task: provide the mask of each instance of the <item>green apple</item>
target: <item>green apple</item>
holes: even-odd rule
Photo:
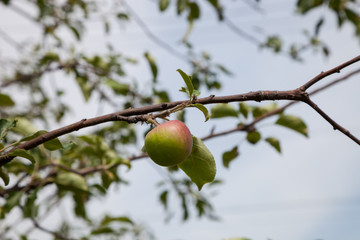
[[[161,124],[157,126],[148,133],[145,138],[145,148],[150,158],[157,164],[163,166],[173,166],[178,164],[182,162],[187,159],[191,152],[193,143],[192,136],[189,130],[186,125],[182,122],[178,120],[173,120]]]

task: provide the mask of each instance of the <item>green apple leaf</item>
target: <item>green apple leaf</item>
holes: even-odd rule
[[[154,58],[151,54],[147,52],[146,51],[144,55],[147,60],[151,70],[153,77],[153,81],[154,83],[157,82],[158,69]]]
[[[160,11],[164,11],[168,8],[170,1],[168,0],[160,0],[159,5]]]
[[[133,225],[134,225],[134,222],[129,218],[125,216],[117,217],[105,216],[102,220],[100,224],[102,226],[108,225],[109,224],[113,222],[118,222],[127,223]]]
[[[221,104],[216,104],[215,106],[211,108],[211,118],[215,118],[230,117],[238,117],[238,114],[234,107],[232,105],[224,103],[219,103]]]
[[[251,112],[251,108],[247,103],[243,102],[242,101],[239,105],[239,110],[240,114],[242,114],[246,119],[248,118],[248,114]]]
[[[281,149],[279,140],[277,138],[271,137],[269,137],[264,140],[269,143],[271,146],[275,148],[277,152],[281,153]]]
[[[290,115],[281,115],[277,121],[276,120],[276,124],[286,127],[295,131],[307,137],[308,137],[308,130],[307,126],[299,117]]]
[[[193,107],[197,107],[196,108],[203,112],[205,118],[205,122],[209,120],[209,113],[206,107],[202,104],[192,104],[189,106]]]
[[[261,134],[259,132],[255,131],[251,132],[250,131],[247,135],[246,139],[247,139],[249,143],[254,144],[256,144],[261,138]]]
[[[59,139],[57,138],[53,138],[55,139],[52,139],[48,141],[43,144],[45,148],[51,151],[57,150],[63,148],[63,146]]]
[[[277,104],[275,103],[270,103],[272,104],[268,104],[260,107],[255,107],[253,110],[253,114],[254,118],[260,117],[261,116],[273,110],[277,109]]]
[[[35,160],[33,156],[25,150],[23,149],[17,149],[15,150],[8,155],[8,156],[21,157],[25,158],[29,160],[34,164],[35,162]]]
[[[192,97],[194,89],[191,79],[191,77],[189,76],[180,69],[177,69],[178,73],[179,72],[183,79],[186,85],[189,92],[189,96]]]
[[[192,151],[189,157],[185,161],[178,165],[190,178],[197,186],[200,191],[204,184],[211,182],[214,180],[216,173],[216,166],[214,157],[208,149],[200,139],[194,136],[193,137],[193,146]]]
[[[7,171],[2,167],[0,167],[0,177],[3,181],[6,187],[9,183],[9,176]]]
[[[224,167],[228,168],[231,161],[233,161],[238,155],[239,157],[238,147],[236,146],[231,150],[223,153],[222,158]]]
[[[9,121],[5,119],[0,119],[0,140],[4,138],[5,137],[7,132],[12,128],[16,126],[16,122],[17,122],[16,120],[12,121]]]
[[[85,178],[77,174],[70,172],[65,172],[57,175],[56,179],[55,177],[55,182],[58,186],[61,189],[73,191],[75,192],[80,190],[81,191],[87,192],[88,190],[88,186],[85,180]]]
[[[5,94],[0,93],[0,107],[10,107],[15,105],[15,103],[11,98],[11,97]]]

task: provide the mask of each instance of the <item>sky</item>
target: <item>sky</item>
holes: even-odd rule
[[[276,136],[281,140],[282,154],[277,153],[263,141],[254,146],[247,144],[241,132],[206,141],[217,162],[217,178],[223,180],[223,184],[212,189],[204,187],[204,194],[211,195],[210,199],[220,220],[197,219],[194,212],[189,222],[182,222],[178,203],[174,196],[170,198],[172,210],[177,214],[168,224],[164,222],[165,214],[158,200],[159,189],[155,184],[163,178],[164,170],[147,159],[136,161],[130,171],[122,170],[122,176],[129,181],[130,185],[111,188],[106,199],[92,200],[89,205],[90,215],[96,217],[105,212],[120,215],[128,215],[150,229],[158,239],[184,240],[197,239],[219,240],[234,237],[246,237],[256,240],[274,239],[311,240],[319,239],[330,240],[341,239],[354,240],[360,238],[360,186],[360,154],[359,147],[340,132],[336,131],[311,108],[301,103],[289,108],[286,113],[300,116],[309,126],[309,138],[283,128],[271,125],[276,119],[270,119],[258,126],[263,136]],[[354,38],[352,26],[346,25],[341,30],[337,30],[335,16],[321,10],[311,13],[305,18],[295,14],[294,1],[276,1],[262,3],[265,14],[259,14],[242,1],[235,1],[225,7],[225,12],[230,19],[244,30],[259,36],[265,33],[280,33],[287,42],[302,40],[302,29],[312,29],[320,14],[327,16],[321,35],[331,48],[331,58],[325,58],[320,54],[311,51],[305,55],[305,62],[297,63],[284,56],[279,56],[258,47],[240,37],[223,24],[216,22],[212,9],[205,7],[201,20],[196,24],[189,39],[198,51],[207,50],[215,61],[224,64],[235,74],[231,77],[223,76],[223,89],[214,95],[227,95],[259,90],[287,90],[297,88],[321,72],[332,68],[358,55],[359,51],[359,40]],[[110,36],[104,37],[100,23],[95,21],[85,40],[79,47],[90,52],[104,52],[104,42],[111,42],[116,49],[139,59],[139,64],[134,67],[129,66],[128,71],[137,79],[144,82],[143,88],[152,77],[143,56],[144,51],[149,50],[158,63],[160,85],[171,92],[173,100],[182,100],[185,96],[177,90],[184,85],[175,69],[181,68],[187,73],[189,66],[150,40],[135,22],[114,29]],[[359,96],[360,82],[357,76],[345,82],[316,95],[312,98],[322,109],[356,136],[360,136],[360,125]],[[155,1],[146,2],[135,0],[130,4],[155,35],[181,51],[185,49],[178,43],[186,30],[185,19],[174,18],[171,11],[159,16]],[[95,98],[87,106],[82,100],[79,90],[63,81],[61,76],[56,78],[57,84],[67,89],[71,102],[77,102],[80,106],[65,120],[64,125],[99,114]],[[193,135],[200,137],[207,135],[214,126],[216,131],[226,130],[238,123],[235,119],[213,120],[204,123],[202,113],[190,110],[187,124]],[[0,7],[0,18],[7,16],[13,21],[0,21],[0,28],[15,38],[28,40],[33,38],[29,27],[25,27],[22,20]],[[226,170],[221,163],[221,154],[237,145],[241,154]],[[355,64],[338,74],[324,79],[323,83],[344,75],[358,68],[360,64]],[[1,54],[16,54],[12,48],[1,47]],[[111,107],[104,107],[102,114],[112,112]],[[56,216],[47,221],[56,226]],[[66,202],[59,211],[68,211]],[[38,233],[42,240],[50,236]],[[203,91],[201,97],[214,93]],[[286,102],[277,102],[280,106]]]

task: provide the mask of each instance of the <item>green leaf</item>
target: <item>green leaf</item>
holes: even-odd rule
[[[252,144],[256,144],[261,138],[261,134],[259,132],[255,131],[251,132],[250,131],[247,135],[247,137],[246,137],[248,142]]]
[[[298,12],[302,13],[300,14],[304,14],[306,13],[314,8],[315,8],[323,4],[324,0],[298,0],[297,2],[297,6]]]
[[[28,195],[23,208],[23,212],[24,218],[32,217],[36,217],[38,213],[39,206],[36,205],[35,202],[37,198],[37,189],[34,191],[33,191]]]
[[[85,180],[85,178],[77,174],[70,172],[65,172],[57,175],[54,181],[58,186],[60,189],[72,191],[77,192],[75,191],[80,191],[87,192],[88,190],[88,186]]]
[[[159,7],[160,11],[164,11],[168,8],[170,1],[171,0],[160,0],[159,5]]]
[[[82,93],[86,102],[88,101],[92,93],[93,88],[92,87],[88,82],[88,77],[86,76],[78,76],[77,78],[76,76],[76,81],[81,90]]]
[[[271,146],[275,148],[277,152],[281,153],[281,149],[279,140],[277,138],[271,137],[269,137],[264,140],[269,143]]]
[[[187,4],[187,0],[177,0],[177,14],[180,15],[186,8]]]
[[[23,117],[17,117],[16,120],[16,129],[15,127],[12,131],[19,134],[23,136],[28,136],[31,134],[35,133],[37,130],[36,126],[28,119]],[[23,139],[20,141],[24,141]]]
[[[115,222],[117,222],[128,223],[132,225],[134,224],[132,220],[130,218],[123,216],[125,217],[115,217],[105,216],[103,220],[102,220],[100,225],[102,226],[107,225],[110,223]]]
[[[91,234],[92,235],[108,234],[113,234],[115,232],[112,228],[108,227],[102,227],[97,229],[92,231]]]
[[[232,105],[224,103],[219,103],[221,104],[216,104],[215,106],[211,108],[211,118],[215,118],[230,117],[238,117],[238,114],[234,107]]]
[[[205,122],[209,120],[209,113],[206,107],[202,104],[192,104],[189,106],[193,107],[197,107],[196,108],[203,112],[205,118]]]
[[[146,51],[144,55],[148,62],[153,76],[153,82],[155,83],[157,80],[158,69],[154,58],[147,52]]]
[[[164,206],[165,210],[168,208],[168,192],[169,191],[165,190],[160,194],[159,199],[162,205]]]
[[[115,94],[123,95],[127,95],[129,91],[130,88],[128,84],[126,84],[120,83],[113,79],[108,78],[105,82],[105,84],[111,88]]]
[[[38,131],[29,136],[25,137],[20,140],[20,142],[28,141],[33,139],[43,134],[47,133],[47,131],[43,130],[39,130],[41,131]]]
[[[15,103],[11,98],[11,97],[5,94],[0,93],[0,107],[10,107],[15,105]]]
[[[208,149],[200,139],[194,136],[193,137],[193,146],[192,151],[189,157],[185,161],[178,165],[190,178],[197,186],[200,191],[204,184],[211,182],[214,180],[216,173],[216,166],[214,157]]]
[[[215,66],[222,72],[227,75],[230,76],[234,74],[230,71],[224,66],[220,64],[216,64]]]
[[[23,194],[23,192],[22,191],[18,191],[10,194],[10,195],[6,200],[6,202],[4,206],[3,207],[6,212],[10,212],[12,208],[19,204],[21,198]]]
[[[193,95],[194,88],[191,80],[191,77],[185,73],[180,69],[177,69],[178,73],[179,72],[183,79],[186,85],[189,92],[189,96],[192,97]]]
[[[247,120],[248,114],[250,111],[251,113],[251,108],[247,103],[243,102],[242,101],[239,105],[239,110],[240,114],[242,114]]]
[[[15,127],[17,122],[16,120],[12,121],[9,121],[5,119],[0,119],[0,140],[1,140],[5,137],[7,133],[11,128]]]
[[[276,109],[277,109],[277,105],[276,103],[273,103],[269,104],[259,107],[254,108],[253,110],[253,114],[254,118],[256,118],[262,116],[267,113]]]
[[[17,149],[13,151],[8,155],[11,156],[18,157],[22,157],[27,159],[31,161],[32,164],[35,164],[35,160],[33,156],[25,150],[23,149]]]
[[[197,3],[195,2],[190,2],[189,1],[188,6],[190,9],[190,11],[188,17],[188,21],[192,22],[194,20],[199,18],[200,16],[200,9]]]
[[[44,143],[43,144],[45,148],[51,151],[57,150],[63,148],[63,145],[62,144],[58,138],[53,138],[55,139],[52,139]]]
[[[88,200],[88,196],[87,196],[83,194],[79,194],[79,192],[78,191],[74,191],[73,197],[74,203],[74,211],[75,215],[84,219],[87,219],[87,214],[85,206],[86,201]]]
[[[307,126],[302,120],[302,119],[296,116],[288,115],[281,115],[277,121],[276,120],[276,124],[286,127],[295,131],[307,137],[308,137],[308,130]]]
[[[236,146],[231,150],[223,153],[222,158],[224,167],[228,168],[231,161],[233,161],[238,155],[239,157],[238,147]]]
[[[0,167],[0,177],[3,181],[6,187],[9,183],[9,176],[7,171],[2,167]]]

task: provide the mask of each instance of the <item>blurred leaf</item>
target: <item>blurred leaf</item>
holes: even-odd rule
[[[29,141],[37,137],[46,133],[48,132],[44,130],[39,130],[41,131],[38,131],[29,136],[25,137],[20,140],[21,142],[28,141]]]
[[[37,190],[33,190],[27,197],[23,208],[23,214],[24,218],[32,217],[36,217],[38,213],[39,206],[36,205],[35,202],[37,198]]]
[[[74,204],[74,211],[76,215],[77,216],[82,218],[85,219],[87,218],[86,208],[85,207],[85,203],[87,200],[87,196],[83,194],[79,194],[79,192],[74,192],[73,196]]]
[[[279,140],[277,138],[271,137],[269,137],[264,140],[269,143],[271,146],[275,148],[277,152],[281,153],[281,149]]]
[[[58,138],[53,138],[55,139],[52,139],[44,143],[43,144],[45,148],[51,151],[57,150],[63,148],[63,145],[62,144]]]
[[[160,0],[159,3],[159,7],[160,11],[165,11],[168,7],[169,6],[170,0]]]
[[[102,226],[110,224],[108,223],[116,222],[127,223],[132,225],[134,224],[132,220],[129,218],[125,216],[121,217],[115,217],[105,216],[101,222],[100,225]]]
[[[81,91],[86,102],[88,101],[91,95],[92,91],[92,86],[88,83],[88,79],[87,76],[78,76],[77,78],[76,76],[76,81],[81,90]]]
[[[19,204],[20,201],[23,194],[23,192],[22,191],[18,191],[16,192],[10,193],[6,200],[6,202],[3,207],[4,211],[6,212],[10,212],[12,208]]]
[[[238,117],[238,114],[234,107],[232,105],[224,103],[220,103],[218,104],[217,104],[211,108],[211,118],[215,118],[232,117]]]
[[[271,103],[260,107],[255,107],[253,110],[253,114],[254,118],[257,118],[266,114],[269,112],[274,110],[277,109],[277,104],[275,103]]]
[[[31,161],[32,164],[35,164],[35,160],[33,156],[25,150],[23,149],[17,149],[13,151],[7,156],[21,157],[25,158]]]
[[[236,146],[231,150],[223,153],[222,158],[223,163],[224,167],[228,168],[231,161],[233,161],[238,155],[239,157],[238,147]]]
[[[185,73],[180,69],[177,69],[178,73],[179,72],[183,79],[187,87],[187,90],[189,91],[189,95],[191,98],[194,90],[194,89],[191,79],[191,77]]]
[[[209,113],[206,107],[202,104],[192,104],[189,106],[193,107],[197,107],[196,108],[203,112],[205,118],[205,122],[209,120]]]
[[[188,0],[177,0],[177,12],[178,16],[180,14],[186,9],[187,3]]]
[[[97,229],[96,229],[91,232],[91,235],[109,234],[113,234],[115,232],[112,228],[108,227],[101,227]]]
[[[2,140],[6,135],[8,131],[12,128],[16,126],[17,122],[16,120],[10,121],[9,121],[5,119],[0,119],[0,140]]]
[[[48,52],[41,58],[40,63],[42,65],[48,64],[55,61],[59,61],[60,59],[58,54],[54,52]]]
[[[169,191],[165,190],[160,194],[159,199],[162,205],[163,205],[166,210],[167,210],[168,206],[168,192]]]
[[[0,177],[3,181],[6,187],[9,183],[9,176],[7,171],[2,167],[0,167]]]
[[[147,52],[146,51],[144,55],[147,60],[151,70],[153,77],[153,81],[154,83],[157,82],[158,69],[154,58]]]
[[[15,105],[15,103],[11,98],[11,97],[5,94],[0,93],[0,107],[11,107]]]
[[[65,190],[74,191],[72,192],[80,191],[87,192],[88,190],[88,186],[85,180],[85,178],[77,174],[70,172],[64,172],[57,175],[54,181],[58,186],[60,189]]]
[[[23,136],[28,136],[31,134],[33,134],[38,131],[35,125],[28,119],[24,117],[17,117],[16,120],[16,128],[12,129],[12,131],[19,134]],[[24,141],[23,139],[20,141]]]
[[[227,75],[229,76],[233,75],[231,74],[233,73],[224,66],[220,64],[216,64],[215,66],[222,72]]]
[[[261,134],[260,133],[256,131],[253,131],[248,133],[246,138],[248,142],[252,144],[256,144],[261,138]]]
[[[215,177],[216,173],[216,166],[214,158],[212,154],[200,139],[194,136],[193,137],[193,146],[192,151],[189,157],[185,161],[178,165],[190,178],[197,186],[200,192],[203,185],[213,181]]]
[[[120,12],[122,13],[118,13],[116,16],[118,19],[123,20],[127,20],[125,21],[129,20],[129,18],[128,14],[124,13]]]
[[[308,129],[306,125],[302,120],[302,119],[296,116],[288,115],[281,115],[277,121],[276,120],[276,124],[289,128],[295,131],[300,133],[305,136],[308,137]]]
[[[324,0],[298,0],[297,3],[297,10],[302,14],[304,14],[313,9],[323,4],[324,2]]]
[[[176,119],[181,121],[184,122],[185,122],[185,110],[181,110],[181,111],[176,112]]]
[[[318,36],[320,32],[320,30],[324,23],[324,17],[321,17],[318,21],[315,27],[315,36]]]
[[[263,47],[266,47],[272,49],[275,53],[279,53],[281,50],[282,46],[282,42],[279,36],[269,36],[264,44],[260,45]]]
[[[188,17],[188,21],[192,21],[199,18],[200,16],[200,9],[197,3],[195,2],[189,2],[188,5],[189,9],[190,9]]]
[[[247,119],[248,117],[248,113],[252,111],[250,106],[246,103],[244,102],[240,102],[239,107],[239,112]]]
[[[115,93],[121,95],[127,95],[129,91],[130,88],[128,84],[126,84],[120,83],[113,79],[109,78],[105,81],[105,84],[110,87],[113,91]]]

